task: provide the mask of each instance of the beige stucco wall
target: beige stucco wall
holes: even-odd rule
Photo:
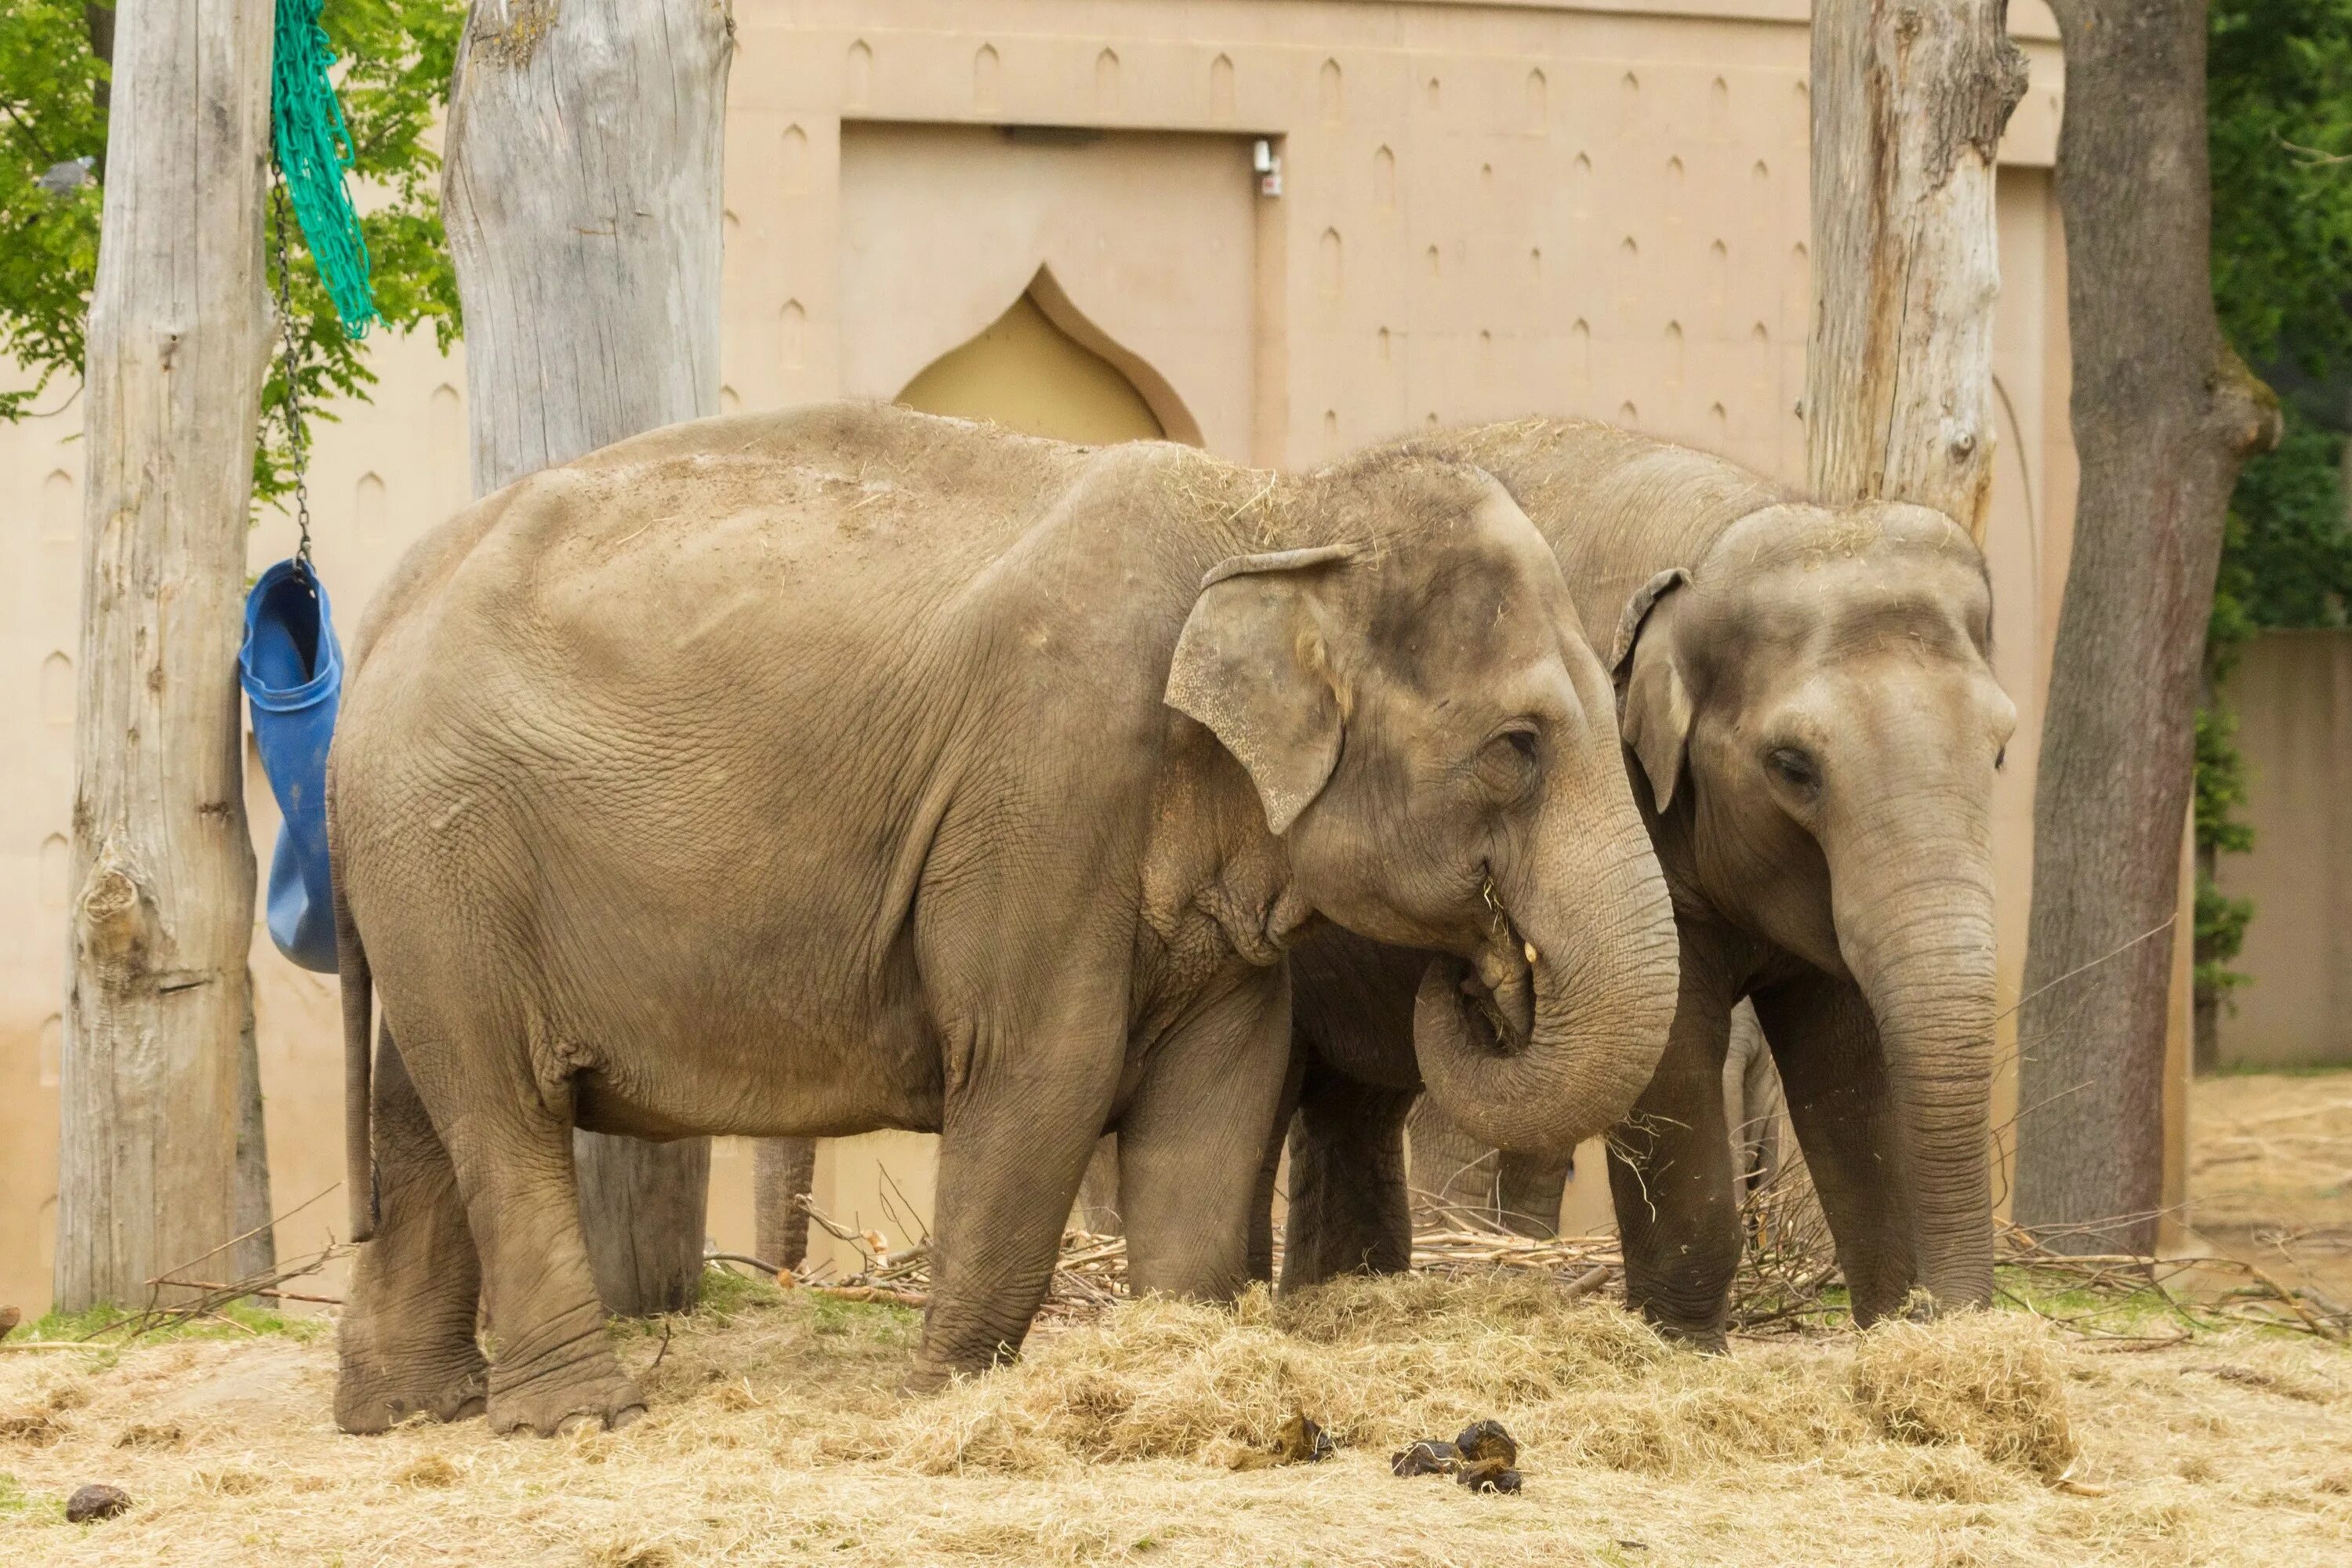
[[[1618,419],[1796,478],[1803,469],[1800,399],[1808,312],[1804,5],[1775,0],[1387,5],[1351,0],[740,0],[728,127],[724,406],[758,407],[839,395],[889,397],[1036,285],[1057,325],[1123,371],[1166,430],[1238,458],[1298,464],[1425,424],[1552,410]],[[0,433],[0,542],[10,611],[0,635],[0,1300],[37,1308],[48,1296],[80,493],[76,408]],[[2048,181],[2061,79],[2046,10],[2028,2],[2012,17],[2033,58],[2034,84],[2010,130],[1999,211],[2005,287],[1996,337],[2002,418],[1990,547],[1998,593],[1997,665],[2023,718],[1997,804],[2003,985],[2012,998],[2022,955],[2033,752],[2074,483],[2065,424],[2063,259]],[[319,563],[348,627],[405,544],[467,498],[464,365],[419,340],[374,344],[376,400],[320,432],[312,484]],[[340,1173],[340,1057],[332,982],[285,965],[257,929],[254,964],[273,1175],[281,1209],[327,1189]],[[896,1134],[829,1147],[818,1183],[833,1207],[879,1219],[878,1162],[904,1181],[921,1142]],[[714,1162],[713,1230],[737,1247],[749,1241],[749,1151],[722,1140]],[[340,1195],[281,1226],[282,1248],[314,1247],[339,1220]],[[1248,159],[1261,136],[1282,154],[1282,195],[1261,195]],[[254,533],[256,568],[286,553],[289,530],[272,518]],[[257,771],[247,791],[263,854],[276,826]],[[1088,128],[1099,137],[1004,135],[1005,125]]]
[[[2249,646],[2227,686],[2226,700],[2237,714],[2249,791],[2242,816],[2255,830],[2251,853],[2221,857],[2216,878],[2225,894],[2252,900],[2255,913],[2237,967],[2253,983],[2232,993],[2220,1025],[2222,1064],[2247,1067],[2352,1062],[2352,796],[2345,785],[2352,777],[2352,630],[2267,632]]]

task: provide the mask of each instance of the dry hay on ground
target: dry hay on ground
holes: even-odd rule
[[[1355,1282],[1286,1303],[1254,1296],[1234,1310],[1149,1300],[1045,1336],[1024,1363],[920,1403],[890,1392],[913,1344],[913,1313],[802,1293],[701,1313],[621,1341],[654,1402],[653,1415],[627,1430],[548,1440],[492,1438],[479,1421],[352,1439],[330,1427],[332,1344],[273,1337],[141,1345],[90,1363],[79,1352],[0,1355],[0,1563],[22,1563],[560,1565],[563,1568],[677,1568],[740,1563],[1607,1563],[2227,1564],[2352,1561],[2352,1353],[2313,1339],[2238,1330],[2147,1352],[2100,1353],[2021,1312],[1740,1342],[1728,1359],[1668,1348],[1617,1309],[1524,1276]],[[1440,1479],[1390,1475],[1391,1446],[1498,1416],[1522,1442],[1523,1497],[1475,1497]],[[1327,1463],[1234,1472],[1231,1457],[1303,1408],[1342,1444]],[[86,1528],[60,1522],[62,1497],[93,1479],[121,1484],[136,1500],[126,1517]]]

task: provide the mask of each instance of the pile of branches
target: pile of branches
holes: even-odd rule
[[[784,1289],[806,1291],[837,1299],[921,1308],[928,1304],[932,1281],[933,1248],[928,1233],[910,1245],[895,1250],[879,1230],[856,1230],[832,1218],[803,1194],[795,1201],[815,1226],[857,1249],[861,1263],[847,1274],[836,1275],[830,1261],[797,1268],[784,1268],[757,1258],[720,1252],[707,1253],[706,1263],[715,1267],[735,1265],[756,1271]],[[1090,1319],[1128,1296],[1125,1237],[1074,1229],[1064,1233],[1040,1321]]]

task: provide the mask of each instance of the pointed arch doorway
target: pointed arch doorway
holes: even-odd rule
[[[1230,136],[1121,132],[1050,139],[1014,135],[995,127],[851,121],[841,129],[837,294],[829,305],[839,358],[828,392],[992,419],[1010,426],[1092,442],[1158,435],[1247,462],[1258,447],[1259,213],[1248,142]]]
[[[1172,390],[1139,358],[1119,348],[1071,305],[1047,268],[1041,267],[1028,287],[998,318],[968,341],[933,361],[909,382],[895,401],[922,411],[989,421],[1027,434],[1087,444],[1165,438],[1199,442],[1199,433]]]

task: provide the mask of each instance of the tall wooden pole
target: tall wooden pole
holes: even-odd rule
[[[236,652],[241,631],[252,455],[270,331],[262,253],[273,11],[250,0],[149,0],[115,19],[104,205],[85,367],[87,478],[55,1298],[60,1309],[146,1302],[150,1279],[215,1248],[236,1234],[241,1052],[245,1044],[256,868],[243,805]]]
[[[1819,0],[1812,20],[1811,194],[1815,313],[1806,376],[1809,487],[1832,504],[1885,497],[1943,510],[1983,541],[1995,431],[1991,379],[1993,314],[2000,286],[1994,197],[1998,140],[2025,86],[2026,62],[2005,31],[2006,0]]]
[[[718,411],[722,220],[721,150],[733,22],[725,0],[477,0],[459,49],[449,105],[444,213],[465,314],[474,486],[478,495],[637,433]],[[700,1271],[709,1162],[707,1139],[659,1144],[580,1132],[574,1142],[591,1261],[607,1310],[638,1315],[690,1306]]]

